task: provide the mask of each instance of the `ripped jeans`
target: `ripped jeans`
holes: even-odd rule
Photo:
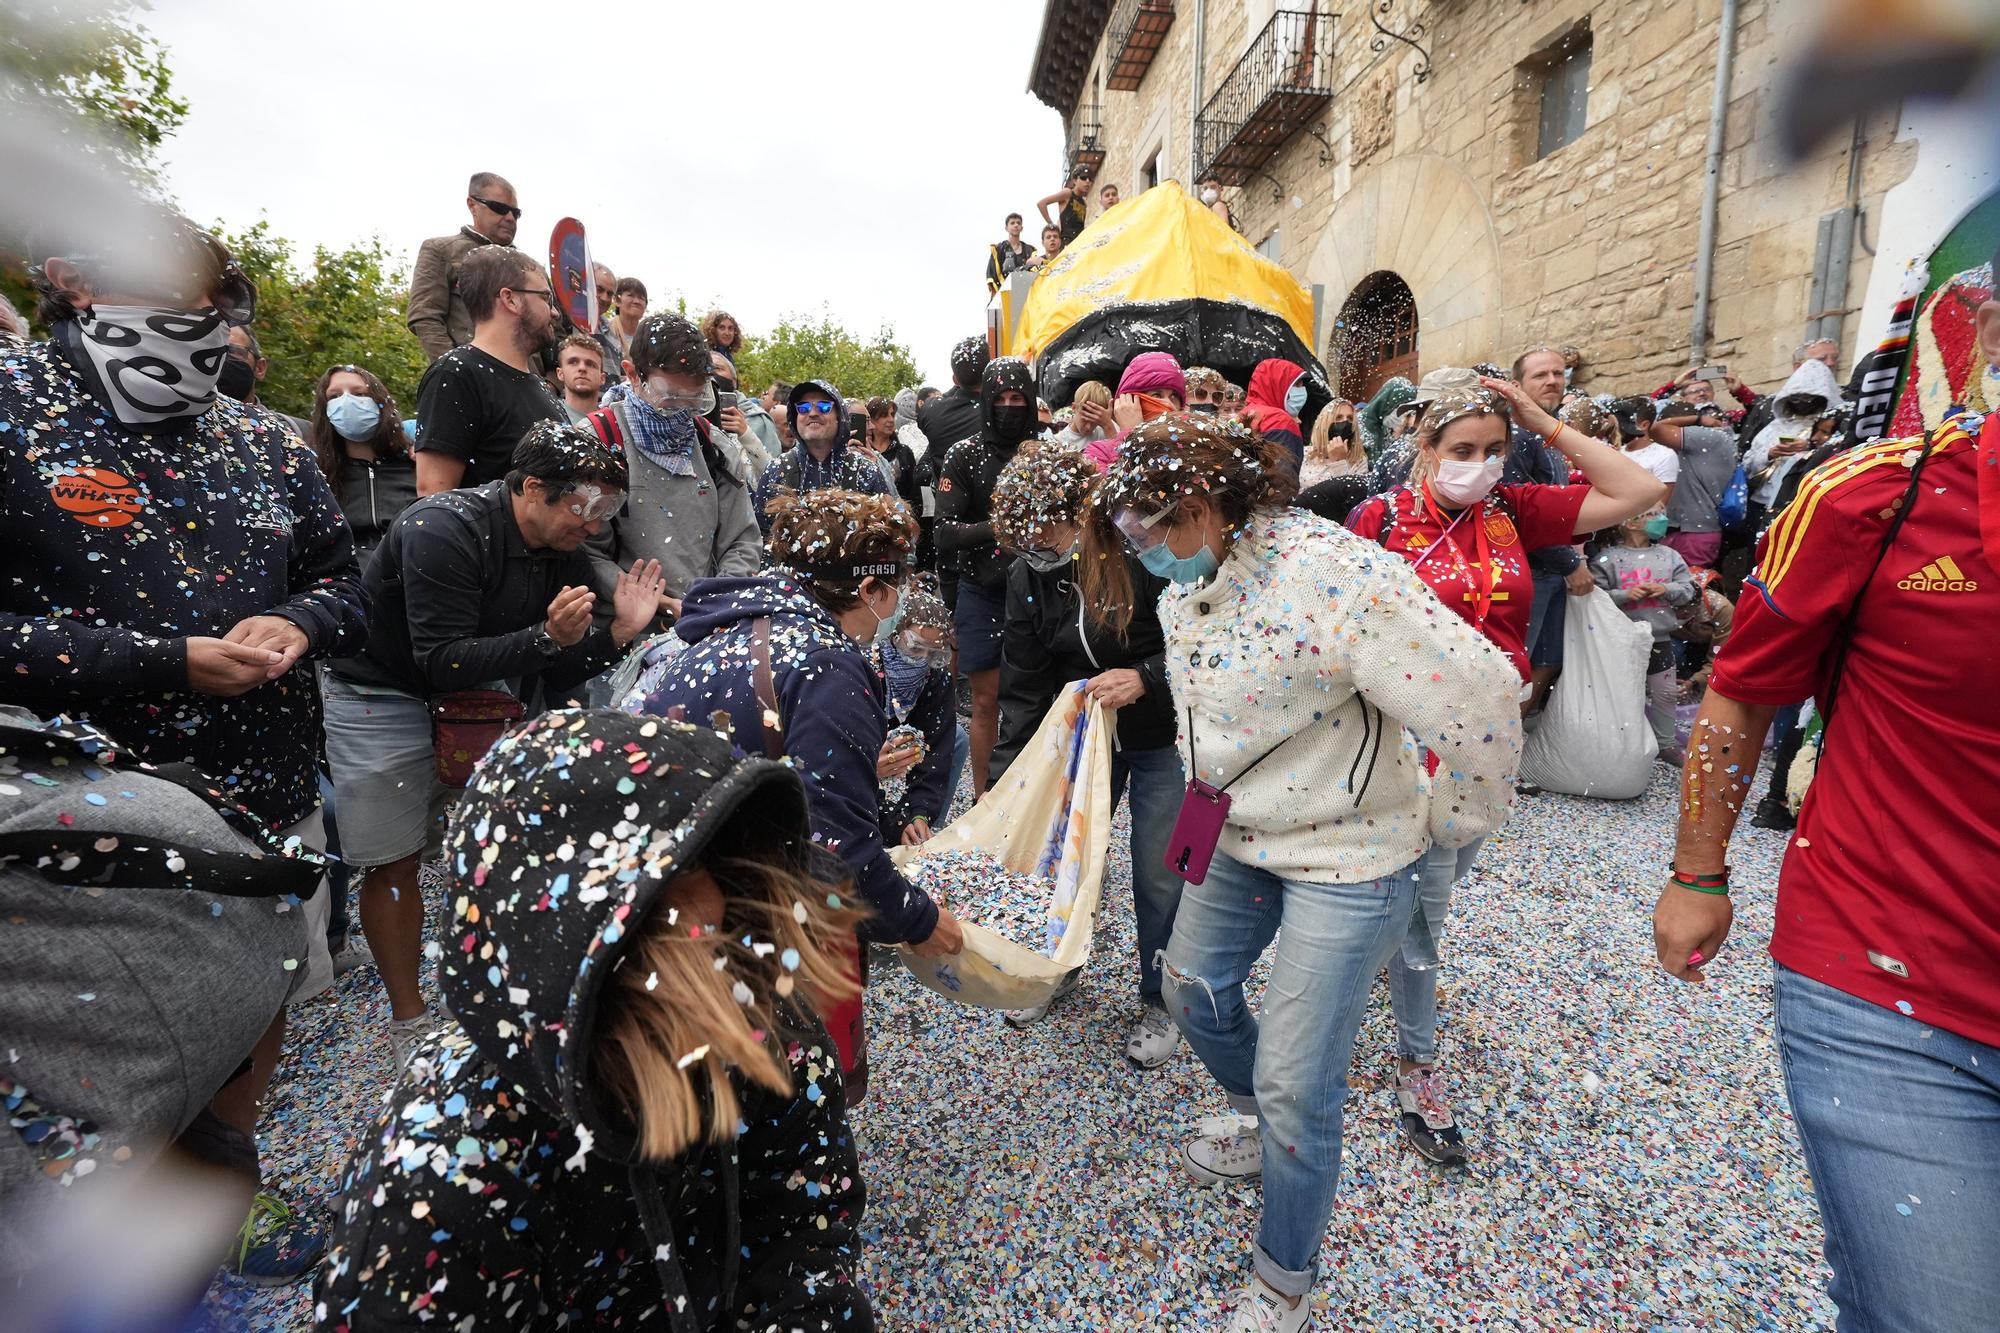
[[[1376,975],[1405,939],[1414,909],[1417,864],[1378,880],[1354,884],[1317,884],[1286,880],[1218,853],[1203,883],[1186,885],[1167,952],[1164,996],[1170,1014],[1237,1110],[1258,1115],[1263,1146],[1263,1204],[1255,1260],[1257,1275],[1286,1296],[1304,1296],[1314,1284],[1316,1256],[1326,1233],[1339,1177],[1344,1096],[1353,1044]],[[1243,980],[1276,934],[1277,945],[1257,1018],[1244,1001]]]

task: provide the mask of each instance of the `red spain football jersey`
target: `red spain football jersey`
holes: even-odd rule
[[[1525,680],[1530,675],[1525,642],[1532,610],[1533,580],[1524,553],[1528,550],[1574,542],[1577,517],[1591,487],[1504,483],[1495,487],[1476,511],[1438,514],[1419,491],[1407,486],[1368,499],[1349,516],[1351,529],[1412,561],[1419,575],[1445,605],[1458,612],[1507,654]],[[1486,563],[1481,566],[1482,536]]]
[[[1923,440],[1891,441],[1841,454],[1813,473],[1767,533],[1738,606],[1732,635],[1715,663],[1711,685],[1722,695],[1746,703],[1782,705],[1825,694],[1838,634],[1867,581],[1823,751],[1782,868],[1771,953],[1781,964],[1833,987],[1986,1044],[2000,1045],[2000,574],[1981,543],[1975,440],[1950,425],[1936,433],[1910,514],[1871,579],[1870,572]]]

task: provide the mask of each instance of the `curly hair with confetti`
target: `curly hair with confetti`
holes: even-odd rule
[[[858,605],[861,582],[872,576],[893,584],[902,581],[916,546],[919,528],[908,507],[899,498],[828,489],[772,498],[768,506],[771,523],[766,549],[771,562],[793,571],[816,600],[836,616]]]
[[[992,494],[990,514],[995,536],[1002,546],[1018,551],[1028,551],[1047,544],[1045,540],[1050,525],[1078,524],[1100,477],[1095,463],[1079,450],[1052,445],[1024,446],[998,477]]]
[[[1237,421],[1174,413],[1144,423],[1127,436],[1084,515],[1080,584],[1084,602],[1101,621],[1123,634],[1129,627],[1134,608],[1134,590],[1124,552],[1124,540],[1114,521],[1127,508],[1149,516],[1175,510],[1190,497],[1201,496],[1214,505],[1236,535],[1256,512],[1287,506],[1297,494],[1297,477],[1285,448]]]

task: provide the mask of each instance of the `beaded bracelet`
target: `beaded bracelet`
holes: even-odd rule
[[[1671,869],[1670,879],[1673,884],[1695,891],[1715,895],[1727,895],[1730,891],[1728,879],[1728,869],[1726,865],[1720,873],[1686,873],[1675,868]]]

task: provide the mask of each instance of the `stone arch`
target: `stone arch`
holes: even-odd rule
[[[1420,317],[1412,291],[1401,276],[1390,270],[1379,270],[1361,279],[1340,309],[1329,344],[1326,364],[1339,396],[1357,402],[1367,399],[1390,377],[1417,378]]]
[[[1421,370],[1441,365],[1466,365],[1498,355],[1502,326],[1500,255],[1497,235],[1484,194],[1468,174],[1446,159],[1430,154],[1405,154],[1358,173],[1351,187],[1340,198],[1304,268],[1308,282],[1320,283],[1341,308],[1371,276],[1386,270],[1405,282],[1414,298],[1422,340]],[[1331,336],[1324,352],[1330,374],[1337,375],[1338,339]]]

